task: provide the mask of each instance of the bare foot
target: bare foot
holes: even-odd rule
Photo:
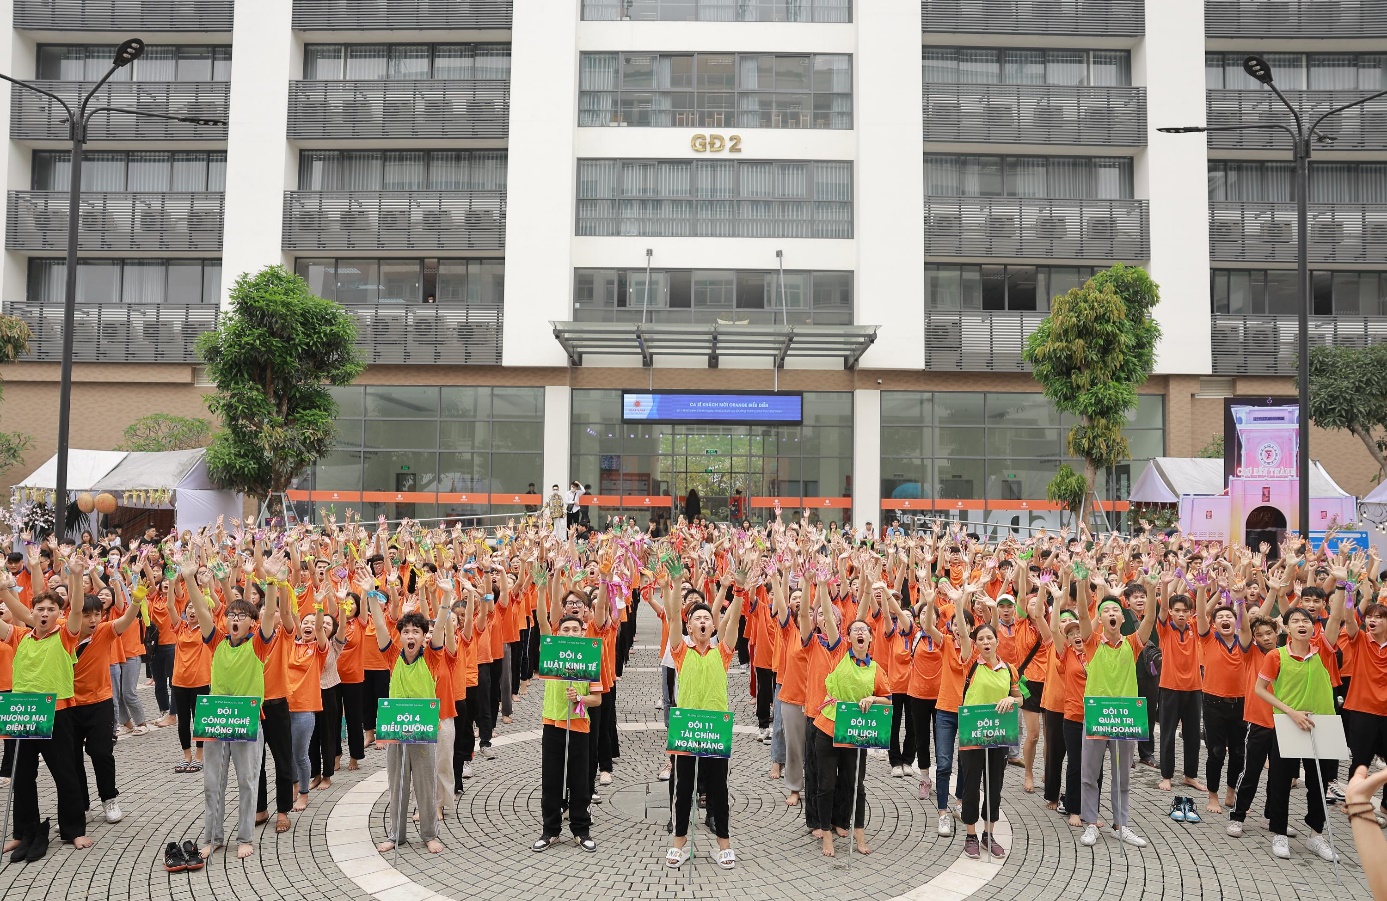
[[[855,829],[854,831],[857,850],[860,854],[867,855],[871,853],[871,849],[867,844],[865,838],[865,829]]]
[[[3,853],[9,853],[20,844],[19,839],[12,839],[7,841],[6,841],[3,847]]]
[[[1031,794],[1035,792],[1034,776],[1029,773],[1025,775],[1023,782],[1023,791],[1026,793]]]
[[[86,836],[85,835],[74,838],[72,844],[75,849],[82,850],[88,849],[94,845],[94,841]]]
[[[254,847],[251,843],[242,843],[238,844],[237,855],[238,859],[244,859],[248,858],[254,854]]]
[[[769,777],[773,780],[779,779],[781,776],[781,768],[780,764],[772,763],[770,768]]]
[[[1206,806],[1206,811],[1215,814],[1220,814],[1224,812],[1223,808],[1220,804],[1216,793],[1209,793],[1209,800]]]
[[[1171,780],[1162,778],[1158,786],[1159,790],[1167,792],[1172,791]]]
[[[279,834],[287,833],[292,828],[292,824],[288,815],[284,813],[276,813],[275,832]]]
[[[825,833],[822,839],[821,850],[823,855],[827,857],[835,857],[834,841],[831,833]]]
[[[800,796],[799,792],[791,792],[789,796],[787,797],[785,802],[787,806],[798,806],[800,802]]]
[[[1073,828],[1080,828],[1082,825],[1081,817],[1077,814],[1071,814],[1068,818],[1068,824]]]
[[[835,827],[833,832],[839,837],[844,837],[844,838],[848,836],[848,832],[846,829]]]
[[[222,848],[222,845],[217,845],[209,844],[200,849],[200,855],[204,861],[209,860],[214,852]]]
[[[310,791],[319,788],[322,782],[322,776],[315,776],[311,778],[309,789]]]
[[[1198,792],[1208,793],[1208,788],[1200,781],[1196,778],[1186,777],[1183,781],[1183,785],[1192,788]]]
[[[177,723],[176,716],[170,714],[158,720],[156,724],[161,728],[166,728]]]
[[[348,762],[347,769],[349,771],[357,771],[360,769],[358,760],[353,759]]]
[[[513,720],[512,717],[503,715],[501,720],[503,724],[512,724]]]
[[[431,840],[427,843],[427,847],[430,853],[435,854],[441,853],[444,849],[443,844],[436,838]]]
[[[814,828],[811,833],[814,838],[818,839],[824,837],[824,831],[820,829]]]
[[[263,812],[258,812],[255,817],[255,825],[262,825],[268,821],[269,815],[267,811]]]
[[[331,787],[331,780],[327,777],[323,777],[318,787],[321,789],[325,789]]]
[[[395,846],[394,841],[387,840],[376,845],[377,852],[386,853],[393,850]]]
[[[296,812],[302,812],[308,805],[308,795],[305,793],[300,793],[293,805],[292,809]]]
[[[1058,808],[1058,801],[1046,802],[1046,809],[1050,811],[1056,811]]]
[[[333,768],[334,772],[341,770],[341,758],[339,754],[333,758]]]
[[[1232,788],[1228,788],[1223,801],[1223,805],[1228,808],[1234,808],[1236,803],[1236,791]]]

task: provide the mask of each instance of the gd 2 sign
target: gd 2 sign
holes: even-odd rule
[[[719,134],[704,134],[700,133],[692,136],[690,145],[692,150],[701,153],[717,153],[725,151],[729,153],[741,153],[742,136],[738,135],[730,135],[725,137]]]

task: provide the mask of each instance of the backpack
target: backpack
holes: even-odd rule
[[[1143,648],[1137,659],[1137,673],[1139,677],[1148,678],[1159,678],[1161,672],[1162,658],[1162,652],[1156,644],[1148,642]]]

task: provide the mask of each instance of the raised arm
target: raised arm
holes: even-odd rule
[[[195,613],[204,640],[210,639],[215,629],[215,622],[201,589],[196,580],[197,566],[195,558],[190,555],[183,560],[181,567],[180,575]]]

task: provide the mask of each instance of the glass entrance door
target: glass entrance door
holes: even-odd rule
[[[669,474],[673,496],[685,499],[691,489],[699,494],[701,513],[707,518],[722,521],[729,520],[732,499],[739,489],[743,499],[741,517],[751,516],[750,497],[779,494],[781,484],[781,465],[776,430],[751,426],[673,425],[661,447],[661,471]]]

